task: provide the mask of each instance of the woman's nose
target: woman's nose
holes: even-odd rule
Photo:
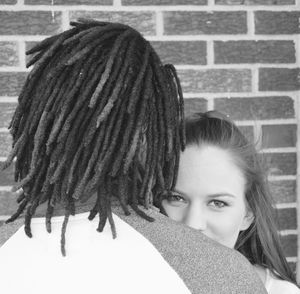
[[[201,207],[201,205],[196,205],[191,204],[186,211],[186,214],[184,219],[184,223],[188,226],[198,230],[204,231],[206,229],[207,223],[207,222],[204,210]]]

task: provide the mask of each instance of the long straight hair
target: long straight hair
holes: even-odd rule
[[[242,172],[246,180],[246,191],[245,196],[248,208],[253,213],[254,217],[253,222],[247,230],[241,231],[234,248],[241,253],[252,263],[267,268],[278,277],[296,284],[295,276],[288,264],[284,255],[276,225],[275,210],[273,206],[273,201],[268,186],[265,174],[261,164],[261,159],[258,154],[253,143],[249,142],[234,123],[225,116],[218,112],[214,111],[195,114],[186,120],[186,145],[210,145],[217,146],[229,152]]]

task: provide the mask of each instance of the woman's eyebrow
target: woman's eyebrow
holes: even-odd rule
[[[213,198],[223,197],[226,196],[234,198],[235,198],[237,197],[233,194],[226,192],[218,192],[220,193],[209,194],[208,197]]]
[[[185,195],[185,193],[184,192],[179,190],[179,189],[174,188],[173,191],[178,193],[179,194]]]

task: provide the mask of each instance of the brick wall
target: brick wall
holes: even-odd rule
[[[295,0],[98,0],[0,0],[0,167],[10,150],[10,139],[7,129],[8,124],[15,107],[18,93],[27,74],[25,52],[26,48],[45,37],[68,28],[69,21],[81,17],[89,17],[126,23],[138,29],[149,39],[160,54],[163,60],[175,64],[182,82],[186,104],[186,113],[215,109],[225,112],[240,125],[246,135],[257,143],[258,148],[264,151],[264,158],[268,165],[271,187],[276,202],[285,252],[288,260],[295,270],[297,261],[297,152],[297,125],[299,120],[298,101],[300,86],[299,49],[300,17],[300,4]],[[10,191],[12,184],[12,167],[0,173],[0,224],[16,207],[14,202],[16,195]]]

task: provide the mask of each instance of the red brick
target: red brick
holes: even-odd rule
[[[0,42],[0,66],[17,66],[19,61],[18,58],[18,47],[16,42]]]
[[[164,34],[169,35],[178,35],[213,34],[245,34],[247,31],[247,27],[246,12],[242,11],[228,12],[221,11],[213,12],[175,11],[170,12],[163,12],[164,20]]]
[[[276,35],[283,34],[296,34],[300,33],[299,20],[300,15],[300,11],[293,11],[289,12],[285,11],[256,11],[255,14],[255,34],[272,34]]]
[[[247,97],[225,98],[215,98],[215,107],[216,109],[229,115],[231,119],[236,120],[257,120],[285,118],[295,118],[294,101],[292,98],[285,96],[271,96],[269,97]]]
[[[207,4],[207,0],[120,0],[122,1],[122,5],[138,5],[136,6],[143,5],[173,5],[205,5]]]
[[[277,203],[291,203],[296,202],[296,181],[294,180],[286,180],[282,181],[269,181],[269,185],[271,194],[276,204]]]
[[[296,91],[300,89],[300,68],[259,68],[259,91]]]
[[[196,64],[205,65],[206,63],[206,42],[202,41],[153,41],[151,43],[164,63],[181,64],[185,64],[198,65]]]
[[[104,21],[108,21],[124,23],[136,29],[143,34],[148,35],[156,35],[155,18],[155,12],[143,11],[130,12],[122,11],[111,12],[109,11],[70,11],[70,19],[75,20],[78,18],[91,18]]]
[[[229,41],[225,42],[219,41],[215,41],[214,43],[215,63],[219,64],[244,63],[295,63],[296,60],[295,55],[295,49],[293,41]]]
[[[284,253],[286,257],[296,257],[297,255],[297,235],[287,235],[285,236],[281,236],[281,242],[283,247]]]
[[[62,31],[61,26],[61,12],[55,12],[53,20],[50,11],[0,11],[1,26],[0,27],[0,34],[5,35],[49,35],[57,33]]]
[[[0,133],[0,157],[4,157],[8,156],[9,153],[11,149],[12,143],[11,135],[8,133]]]
[[[18,95],[25,81],[27,74],[26,72],[0,72],[0,96],[14,96]]]
[[[291,147],[295,147],[296,145],[296,136],[297,126],[294,124],[284,124],[282,125],[263,125],[262,128],[262,147],[265,148]]]
[[[268,174],[273,176],[278,175],[296,175],[297,161],[296,153],[266,153],[262,155],[262,161],[267,170]]]
[[[189,117],[191,116],[195,113],[202,112],[206,112],[207,110],[207,100],[203,98],[188,98],[184,100],[184,103],[185,117]]]
[[[247,92],[251,91],[251,71],[247,69],[209,69],[207,70],[178,70],[178,74],[180,78],[182,87],[185,92],[243,92]]]
[[[113,0],[25,0],[25,4],[36,5],[111,5],[113,4]]]
[[[18,3],[17,2],[17,0],[0,0],[0,5],[10,5]]]
[[[3,186],[10,186],[15,184],[14,179],[14,164],[12,164],[4,170],[2,170],[2,169],[4,162],[0,162],[0,185]]]
[[[14,103],[0,103],[0,128],[6,128],[8,127],[15,109],[16,108],[16,104]]]
[[[295,0],[215,0],[216,2],[216,4],[227,5],[290,5],[295,4]]]
[[[277,218],[278,222],[279,230],[295,230],[297,227],[297,217],[296,208],[286,208],[284,209],[277,209]]]

